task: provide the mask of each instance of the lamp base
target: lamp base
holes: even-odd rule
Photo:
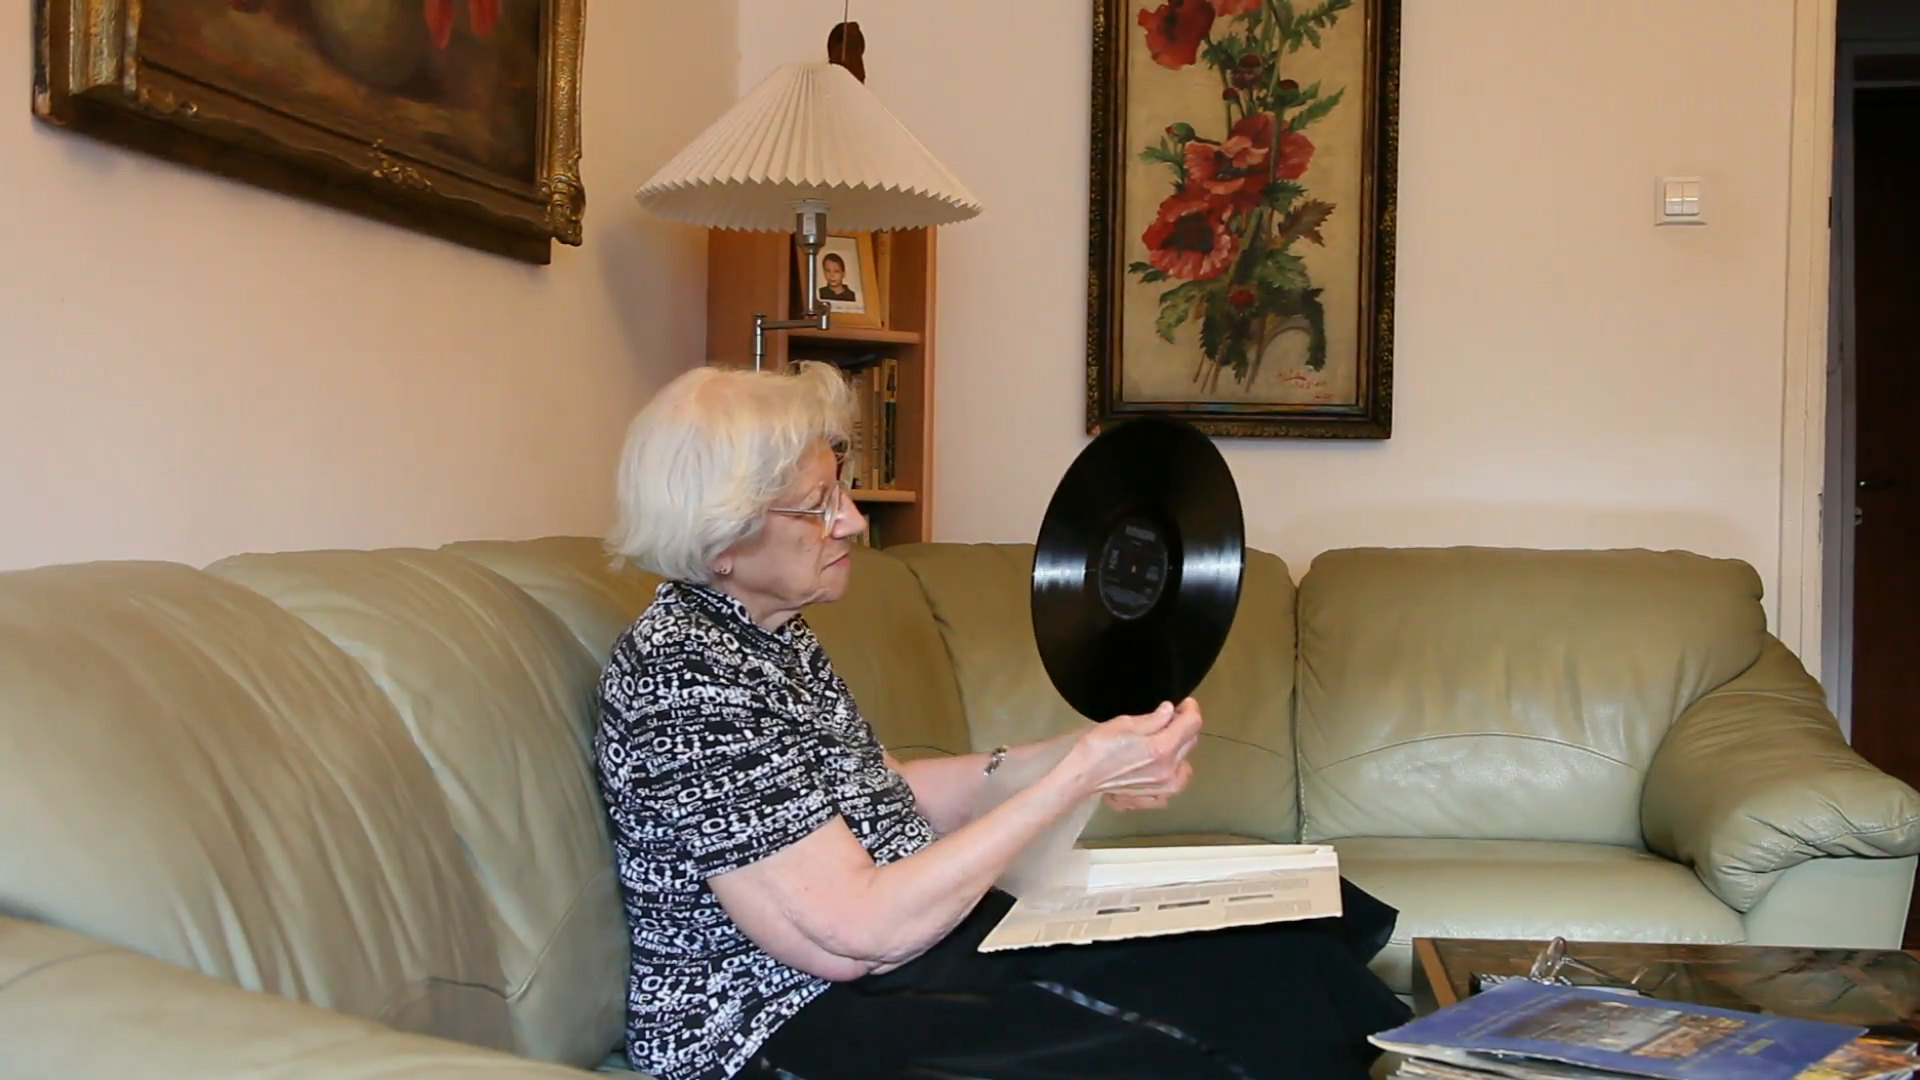
[[[793,205],[796,213],[795,240],[806,254],[806,282],[803,294],[806,315],[799,318],[772,321],[760,312],[755,315],[753,338],[753,358],[755,371],[763,370],[766,348],[766,331],[813,328],[823,331],[830,329],[830,309],[818,299],[820,254],[827,234],[826,219],[827,203],[820,199],[796,200]]]

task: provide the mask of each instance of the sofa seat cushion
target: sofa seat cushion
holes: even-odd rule
[[[1454,937],[1642,941],[1719,944],[1744,941],[1744,925],[1739,914],[1714,897],[1688,868],[1641,850],[1617,846],[1566,842],[1355,837],[1333,840],[1344,876],[1401,912],[1390,944],[1372,966],[1397,993],[1411,993],[1411,942],[1414,937]]]
[[[458,1040],[402,1031],[372,1019],[234,986],[179,965],[48,924],[0,916],[0,1074],[12,1079],[127,1077],[168,1080],[587,1080],[583,1072],[466,1044]],[[636,1073],[626,1080],[648,1080]]]

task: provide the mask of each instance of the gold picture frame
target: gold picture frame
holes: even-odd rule
[[[90,137],[520,261],[550,263],[553,242],[580,245],[586,198],[580,172],[580,78],[585,0],[33,0],[36,54],[32,107],[40,120]]]
[[[819,294],[802,307],[811,307],[812,302],[824,300],[831,310],[831,324],[838,328],[884,330],[888,328],[885,270],[877,256],[878,246],[873,232],[830,232],[821,251]],[[794,247],[796,293],[805,301],[806,267],[804,250],[796,243]]]
[[[1389,439],[1392,425],[1393,315],[1401,0],[1094,0],[1085,429],[1092,434],[1136,416],[1167,415],[1221,437]]]

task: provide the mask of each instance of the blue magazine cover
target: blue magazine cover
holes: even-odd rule
[[[1528,1058],[1665,1080],[1789,1080],[1865,1032],[1861,1027],[1661,1000],[1600,989],[1519,981],[1498,986],[1371,1038],[1375,1045],[1391,1052],[1473,1066],[1476,1058]]]

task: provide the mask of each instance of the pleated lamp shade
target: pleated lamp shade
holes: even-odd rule
[[[978,215],[982,206],[851,72],[837,64],[795,63],[779,68],[649,179],[635,195],[644,208],[664,217],[717,229],[790,232],[795,226],[795,201],[806,199],[825,200],[832,229],[841,232],[942,226]]]

